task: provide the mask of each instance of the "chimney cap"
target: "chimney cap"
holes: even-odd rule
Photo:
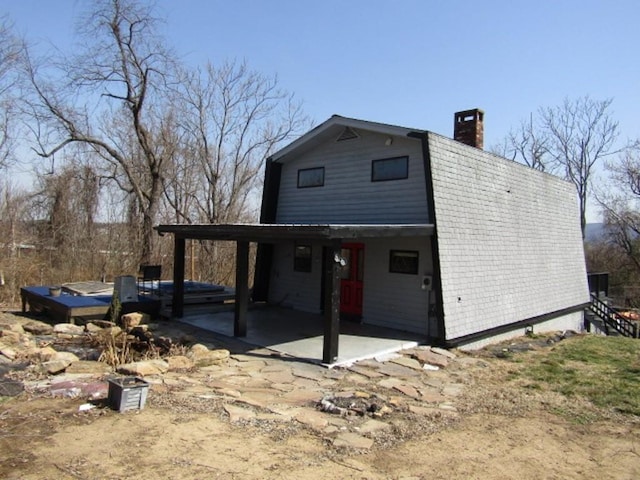
[[[456,122],[460,122],[474,119],[478,116],[478,120],[483,121],[484,111],[478,108],[473,109],[459,111],[455,113]]]
[[[454,138],[455,140],[468,145],[482,149],[483,147],[483,140],[484,128],[483,123],[484,111],[478,108],[460,111],[455,113],[454,128]]]

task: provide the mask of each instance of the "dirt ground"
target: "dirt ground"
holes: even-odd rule
[[[273,421],[267,416],[232,422],[220,399],[199,395],[182,395],[174,388],[153,384],[143,410],[118,413],[104,406],[79,412],[83,400],[23,394],[0,404],[0,478],[13,479],[198,479],[202,478],[255,479],[547,479],[640,479],[640,420],[634,417],[623,417],[550,392],[530,392],[508,378],[515,368],[526,368],[526,355],[543,355],[545,351],[525,352],[524,361],[516,363],[481,353],[483,362],[470,364],[464,372],[465,392],[455,401],[456,415],[434,415],[421,422],[400,409],[391,416],[393,432],[375,437],[373,448],[365,449],[339,447],[329,441],[325,432],[294,421]],[[584,422],[568,419],[566,412],[578,412],[586,409],[593,420]],[[366,392],[373,386],[360,381],[356,389]]]

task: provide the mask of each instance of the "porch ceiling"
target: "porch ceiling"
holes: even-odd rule
[[[181,225],[160,225],[154,228],[160,234],[173,234],[178,238],[188,239],[242,241],[265,243],[276,243],[280,241],[295,240],[314,240],[329,243],[336,240],[362,238],[408,237],[423,236],[431,236],[434,232],[434,224],[381,224],[372,225],[304,224],[215,224]]]

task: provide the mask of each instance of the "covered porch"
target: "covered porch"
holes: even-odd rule
[[[251,306],[247,313],[247,334],[239,339],[248,344],[270,349],[281,354],[314,363],[324,363],[323,350],[324,316],[272,305],[261,304]],[[330,366],[350,364],[360,360],[384,356],[390,353],[416,346],[425,341],[424,337],[414,333],[400,331],[376,326],[343,321],[339,326],[339,339],[340,343],[337,357]],[[229,337],[234,337],[234,312],[229,309],[225,311],[218,311],[186,313],[179,321],[212,332]]]
[[[267,285],[259,281],[269,276],[270,262],[269,258],[272,246],[281,242],[296,241],[314,241],[323,245],[323,315],[314,317],[321,319],[321,331],[313,333],[306,339],[322,339],[322,364],[333,365],[351,354],[345,355],[339,354],[340,348],[348,348],[340,343],[342,334],[344,340],[348,339],[347,322],[340,323],[340,269],[342,244],[356,239],[402,237],[431,236],[434,232],[434,226],[429,224],[375,225],[299,225],[277,224],[232,224],[228,225],[161,225],[155,228],[159,234],[174,234],[174,287],[171,316],[177,319],[186,319],[184,309],[185,243],[187,239],[222,241],[232,241],[236,243],[236,278],[234,311],[227,314],[227,320],[232,314],[233,320],[232,330],[228,319],[224,333],[247,339],[250,332],[249,325],[258,322],[266,327],[261,330],[263,335],[273,327],[273,331],[285,332],[294,328],[292,324],[287,325],[279,319],[283,316],[273,315],[264,316],[259,320],[250,312],[249,271],[249,243],[258,243],[259,260],[256,266],[256,282],[253,299],[265,300]],[[373,338],[391,338],[395,330],[381,329],[374,335],[354,335],[359,339],[345,344],[371,343]],[[275,345],[283,345],[285,341],[265,340]],[[417,335],[408,333],[415,343]],[[190,321],[206,322],[202,319]],[[303,345],[301,351],[303,356],[305,349]],[[370,326],[356,325],[361,328]],[[310,315],[298,311],[302,315]],[[281,328],[274,328],[279,324]]]

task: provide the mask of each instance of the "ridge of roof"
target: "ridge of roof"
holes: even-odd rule
[[[428,131],[422,129],[418,129],[389,124],[364,120],[333,114],[333,115],[281,149],[272,154],[269,158],[273,161],[280,159],[291,153],[310,141],[317,137],[330,128],[336,125],[342,125],[346,127],[357,128],[363,129],[390,135],[398,135],[405,136],[409,133],[414,132],[424,133]]]

